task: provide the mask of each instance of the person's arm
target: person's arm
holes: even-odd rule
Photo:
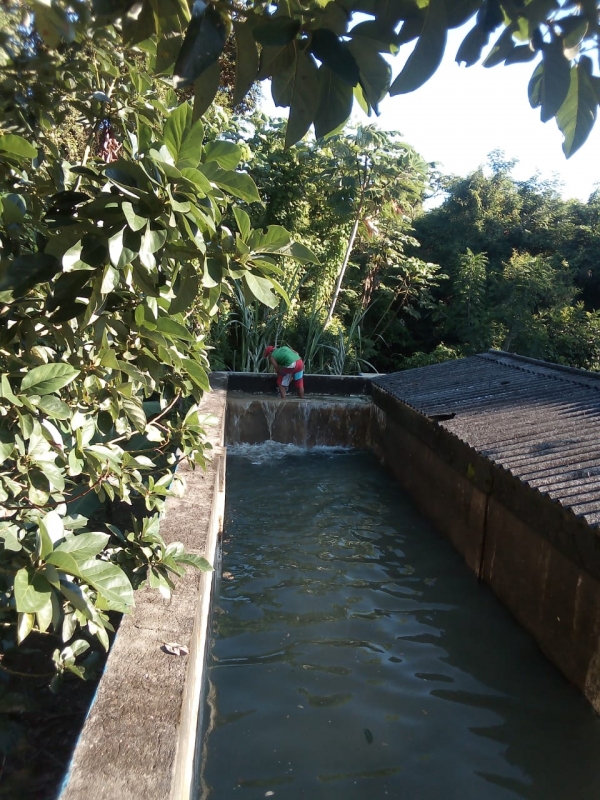
[[[280,369],[278,362],[274,359],[272,355],[269,355],[269,360],[276,373],[279,373],[279,369]]]

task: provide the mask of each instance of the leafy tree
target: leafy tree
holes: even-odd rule
[[[331,2],[289,0],[271,5],[257,0],[243,7],[223,0],[215,4],[198,0],[190,13],[186,0],[92,0],[92,16],[84,2],[78,2],[72,11],[60,2],[53,5],[36,4],[36,30],[48,48],[60,48],[62,40],[71,41],[83,25],[117,25],[127,46],[153,42],[157,72],[173,71],[175,87],[194,86],[196,116],[201,116],[216,95],[221,78],[219,63],[233,29],[236,47],[234,105],[242,101],[257,79],[271,78],[275,104],[291,109],[286,138],[287,145],[299,141],[313,125],[317,138],[330,134],[348,119],[355,99],[367,112],[376,111],[383,97],[418,90],[436,71],[444,55],[449,30],[475,20],[456,55],[456,60],[469,66],[478,62],[491,43],[483,62],[486,67],[529,61],[534,67],[527,91],[532,108],[539,108],[542,122],[555,119],[564,137],[563,150],[568,157],[582,145],[596,120],[598,103],[598,81],[593,58],[597,46],[598,4],[590,1],[574,4],[566,0],[515,2],[508,0],[406,0],[393,4],[372,0],[338,0]],[[384,55],[394,55],[411,43],[415,45],[400,72],[393,81],[391,67]],[[224,71],[225,81],[231,82],[230,71]]]
[[[448,304],[447,328],[455,331],[458,339],[466,344],[465,353],[479,352],[491,346],[489,339],[489,308],[487,300],[488,280],[488,256],[484,253],[475,254],[468,247],[466,253],[461,257],[454,283],[452,299]]]
[[[14,26],[5,43],[11,59],[3,74],[2,97],[5,109],[0,136],[0,212],[2,219],[0,277],[0,620],[4,628],[2,669],[10,671],[10,648],[41,632],[55,637],[55,670],[85,675],[80,659],[95,638],[107,649],[112,612],[126,612],[133,606],[133,590],[145,582],[167,595],[186,565],[209,566],[177,544],[164,545],[157,522],[166,497],[182,490],[174,468],[181,461],[202,465],[206,456],[199,400],[208,387],[205,339],[222,295],[236,283],[247,296],[274,306],[285,292],[278,281],[278,255],[296,256],[295,243],[279,225],[255,231],[240,203],[261,202],[252,178],[237,169],[245,150],[233,141],[217,137],[218,113],[201,122],[167,85],[148,76],[160,57],[160,48],[125,50],[114,26],[94,28],[85,3],[73,14],[42,4],[36,7],[35,30],[27,22]],[[146,511],[132,524],[113,525],[101,514],[91,525],[92,501],[141,506]],[[63,135],[75,115],[86,136],[73,142]],[[237,232],[222,224],[230,216]]]
[[[593,351],[583,345],[592,338],[595,327],[595,310],[598,306],[596,256],[599,243],[595,197],[587,203],[561,200],[554,184],[534,179],[517,182],[510,174],[513,165],[498,152],[490,156],[490,172],[481,168],[465,178],[451,178],[446,181],[447,200],[439,207],[415,219],[415,234],[426,257],[439,263],[450,281],[432,289],[437,306],[425,325],[417,321],[409,323],[415,346],[419,351],[432,350],[442,343],[465,355],[491,346],[509,348],[526,355],[552,359],[580,366],[592,366],[598,362]],[[568,320],[569,335],[562,336],[558,320]],[[576,329],[583,341],[581,350],[573,345]],[[584,306],[573,305],[579,294],[584,299]]]
[[[535,352],[536,348],[532,343],[536,336],[540,312],[553,307],[570,305],[575,293],[570,283],[568,274],[562,274],[546,259],[525,254],[514,253],[510,259],[504,266],[498,285],[499,303],[492,314],[503,323],[505,334],[500,347],[505,350],[514,350],[522,353],[527,351],[533,355],[543,355]]]
[[[299,349],[312,370],[345,369],[356,369],[357,360],[363,357],[376,360],[390,328],[401,328],[401,314],[412,313],[425,302],[437,268],[405,253],[408,244],[416,245],[409,232],[411,219],[420,207],[427,185],[428,167],[418,154],[395,135],[363,127],[330,137],[325,144],[309,140],[291,149],[285,149],[283,125],[254,118],[248,167],[266,201],[264,206],[250,209],[254,224],[282,224],[319,256],[321,263],[287,268],[285,286],[292,300],[290,310],[265,311],[240,301],[239,294],[230,301],[213,342],[226,363],[258,368],[265,363],[256,358],[263,342],[283,337]],[[241,363],[237,349],[244,354]],[[337,355],[343,347],[344,357]]]

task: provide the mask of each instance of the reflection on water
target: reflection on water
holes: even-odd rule
[[[561,676],[483,585],[479,584],[450,545],[423,520],[390,477],[367,454],[326,450],[306,451],[271,443],[268,448],[242,448],[228,458],[227,512],[222,577],[215,606],[206,735],[199,795],[214,800],[272,797],[284,800],[368,800],[389,797],[411,800],[500,800],[507,798],[597,800],[600,796],[600,720],[580,695]]]

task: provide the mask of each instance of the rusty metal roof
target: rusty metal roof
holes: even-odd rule
[[[417,411],[433,419],[481,454],[508,470],[522,481],[548,495],[587,520],[590,525],[600,525],[600,374],[565,367],[496,351],[491,351],[477,356],[378,377],[373,382]]]

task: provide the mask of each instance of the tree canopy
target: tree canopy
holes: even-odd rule
[[[193,85],[196,118],[206,110],[217,93],[221,79],[220,60],[231,62],[231,36],[235,41],[233,102],[240,103],[257,80],[271,78],[274,103],[290,109],[286,144],[296,143],[313,126],[317,138],[337,130],[349,118],[355,99],[369,115],[388,93],[392,96],[417,90],[436,72],[443,58],[449,30],[473,22],[456,55],[457,62],[470,66],[482,60],[485,67],[531,61],[532,75],[527,90],[532,108],[539,108],[542,122],[555,119],[564,137],[563,150],[568,157],[582,145],[596,121],[600,82],[596,69],[599,27],[598,4],[592,0],[320,0],[282,0],[273,4],[255,0],[243,4],[222,0],[212,3],[196,0],[190,10],[187,0],[92,0],[91,7],[85,2],[35,0],[33,26],[47,48],[60,51],[65,42],[73,42],[92,26],[115,26],[125,46],[135,45],[154,54],[156,73],[172,74],[175,88]],[[405,47],[413,47],[399,74],[392,80],[391,56],[405,53]],[[10,36],[4,33],[4,45],[10,52]],[[231,82],[231,70],[225,70],[224,79]]]

